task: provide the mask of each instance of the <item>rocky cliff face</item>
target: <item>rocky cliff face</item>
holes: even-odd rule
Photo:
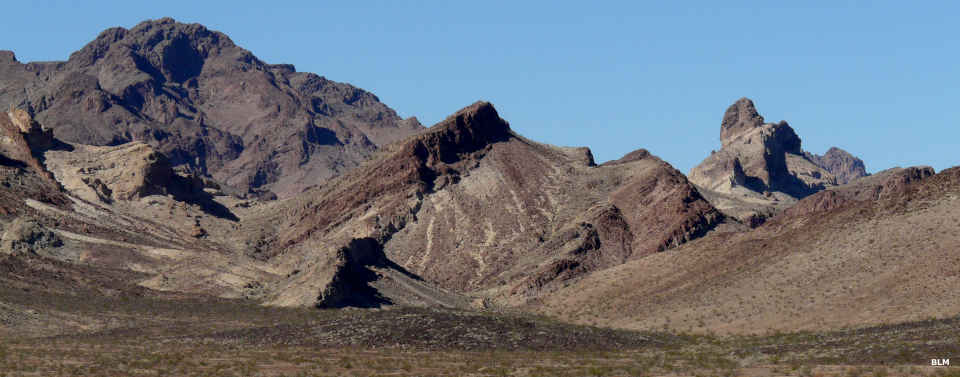
[[[788,122],[766,123],[750,99],[741,98],[728,108],[721,123],[721,135],[722,149],[713,153],[691,171],[689,177],[692,182],[701,188],[714,205],[751,226],[759,225],[766,219],[800,199],[825,188],[837,185],[839,181],[833,173],[843,174],[844,178],[856,176],[854,158],[846,159],[838,152],[830,153],[826,159],[816,159],[801,149],[801,140]]]
[[[403,120],[369,92],[310,73],[297,72],[292,65],[267,64],[232,42],[228,36],[196,24],[181,24],[169,18],[144,22],[131,29],[117,28],[106,30],[64,62],[21,64],[10,51],[0,54],[0,105],[24,107],[46,126],[56,131],[61,140],[92,145],[116,145],[132,141],[143,141],[169,157],[174,166],[182,165],[244,191],[271,190],[284,197],[358,165],[378,147],[422,130],[416,119]]]
[[[53,183],[53,179],[38,158],[46,151],[54,147],[56,143],[51,130],[43,127],[38,123],[25,111],[18,109],[12,109],[0,115],[0,164],[16,167],[27,167],[35,173]]]
[[[47,165],[61,184],[73,194],[88,201],[108,203],[115,200],[133,200],[152,195],[165,195],[177,190],[171,188],[176,176],[168,159],[148,145],[141,142],[133,142],[113,147],[99,147],[78,145],[68,152],[52,152],[47,154]]]

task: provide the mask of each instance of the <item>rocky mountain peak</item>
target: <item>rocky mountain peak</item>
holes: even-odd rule
[[[846,151],[836,147],[832,147],[822,156],[810,153],[806,153],[807,158],[819,166],[827,170],[835,176],[838,184],[846,184],[855,179],[870,175],[866,171],[864,162]]]
[[[490,143],[505,140],[511,135],[509,124],[501,118],[492,104],[484,101],[479,101],[462,109],[432,127],[424,134],[417,137],[416,141],[412,144],[415,152],[420,155],[427,154],[430,161],[442,161],[448,163],[459,159],[459,155],[476,151],[481,149]]]
[[[120,27],[105,30],[93,41],[80,50],[71,55],[70,62],[82,66],[90,66],[105,58],[110,61],[106,64],[116,65],[119,61],[132,63],[133,67],[152,76],[160,81],[167,81],[181,83],[199,75],[206,59],[212,54],[220,54],[223,49],[236,47],[226,35],[210,30],[199,24],[185,24],[177,22],[171,18],[145,21],[128,30]]]
[[[760,127],[764,124],[764,119],[758,112],[752,100],[746,97],[742,97],[729,107],[724,114],[721,126],[721,139],[724,146],[731,140],[749,130]]]
[[[787,122],[764,123],[764,117],[759,114],[752,100],[742,97],[726,110],[721,125],[722,149],[708,157],[690,172],[690,180],[708,192],[714,205],[733,216],[757,225],[780,208],[813,193],[839,183],[832,170],[817,162],[819,158],[803,151],[801,139]]]
[[[424,130],[417,120],[404,120],[372,94],[348,84],[331,81],[313,73],[299,72],[291,64],[269,64],[258,59],[254,54],[234,44],[227,35],[198,24],[181,23],[169,18],[145,21],[129,29],[118,27],[107,29],[64,62],[19,64],[12,53],[0,55],[0,107],[10,105],[25,108],[66,142],[109,147],[135,141],[143,142],[170,158],[171,163],[220,182],[230,192],[287,197],[359,165],[381,147]]]
[[[484,101],[478,101],[473,104],[462,109],[450,116],[444,121],[438,124],[439,127],[446,128],[457,135],[463,135],[472,139],[476,142],[481,142],[501,139],[509,135],[510,129],[509,125],[505,120],[501,119],[497,111],[491,103]]]

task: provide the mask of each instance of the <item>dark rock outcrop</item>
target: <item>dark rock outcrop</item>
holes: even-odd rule
[[[349,306],[362,307],[376,307],[391,302],[367,284],[377,279],[375,273],[368,268],[372,266],[379,267],[384,267],[388,265],[387,259],[383,252],[382,245],[374,239],[368,238],[350,240],[349,244],[337,250],[332,263],[333,275],[317,297],[316,306],[320,308],[332,308]]]

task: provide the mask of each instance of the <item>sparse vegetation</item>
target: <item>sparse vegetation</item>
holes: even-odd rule
[[[795,376],[957,376],[955,369],[929,367],[928,360],[913,355],[960,355],[960,345],[953,342],[960,333],[960,318],[933,320],[830,332],[777,332],[766,335],[744,336],[622,331],[564,324],[550,318],[506,313],[480,313],[452,310],[401,308],[386,310],[324,310],[267,308],[241,301],[210,299],[178,302],[165,299],[131,297],[116,301],[92,297],[88,307],[64,298],[61,310],[73,305],[80,315],[96,315],[96,305],[111,305],[110,319],[124,323],[92,332],[68,333],[51,337],[5,337],[0,343],[0,371],[15,375],[162,375],[241,376],[318,375],[386,375],[657,376],[753,376],[773,374]]]

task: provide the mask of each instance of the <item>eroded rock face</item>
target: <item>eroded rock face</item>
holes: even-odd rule
[[[19,129],[25,140],[34,154],[40,153],[53,147],[55,142],[52,130],[42,126],[31,117],[26,111],[19,109],[15,109],[7,112],[10,119]]]
[[[65,188],[84,199],[91,201],[133,200],[150,195],[164,195],[169,193],[175,175],[168,159],[143,142],[134,142],[114,147],[76,146],[73,151],[56,153],[47,161],[50,169]]]
[[[292,65],[269,65],[233,43],[228,36],[198,24],[183,24],[168,18],[143,22],[131,29],[111,28],[62,62],[20,64],[10,51],[0,57],[0,106],[12,105],[24,108],[65,141],[100,146],[140,141],[169,157],[171,163],[213,177],[240,192],[271,190],[283,197],[301,192],[303,188],[357,166],[380,146],[423,130],[415,118],[404,120],[369,92],[310,73],[297,72]]]
[[[68,150],[52,150],[44,154],[46,165],[59,183],[73,195],[94,203],[98,202],[109,204],[119,201],[136,201],[149,196],[156,195],[167,196],[173,200],[200,207],[203,212],[221,218],[237,220],[230,210],[214,200],[213,194],[204,190],[210,183],[195,175],[179,173],[174,170],[168,158],[143,142],[134,142],[111,147],[80,145],[70,145]],[[198,225],[190,232],[193,238],[203,238],[208,232]]]
[[[819,159],[814,159],[802,150],[801,139],[787,122],[766,123],[750,99],[741,98],[728,108],[721,123],[721,135],[722,149],[712,154],[690,171],[689,180],[700,187],[715,206],[746,223],[754,227],[801,198],[841,183],[833,173],[844,174],[845,179],[856,174],[841,166],[844,162],[826,164],[836,168],[821,166]],[[845,161],[850,167],[856,163],[851,160],[844,160],[839,152],[833,152],[830,156],[830,161]]]
[[[715,190],[728,188],[730,182],[741,182],[754,191],[781,191],[795,197],[805,196],[827,184],[835,184],[835,180],[830,174],[813,174],[819,167],[808,162],[804,163],[800,139],[786,121],[775,123],[763,123],[764,118],[759,115],[752,101],[746,98],[741,98],[726,111],[721,127],[721,139],[723,148],[709,157],[691,171],[690,177],[696,184]],[[744,175],[743,179],[734,176],[739,173],[733,166],[739,166]],[[797,169],[811,174],[797,175]]]
[[[808,159],[829,172],[835,176],[838,184],[846,184],[856,179],[869,175],[862,160],[854,156],[842,149],[836,147],[832,147],[822,156],[806,152],[805,155]]]
[[[43,127],[38,123],[25,111],[18,109],[13,109],[0,115],[0,165],[15,167],[29,168],[34,172],[54,186],[56,186],[53,177],[37,157],[53,147],[57,142],[53,135],[52,131]]]

